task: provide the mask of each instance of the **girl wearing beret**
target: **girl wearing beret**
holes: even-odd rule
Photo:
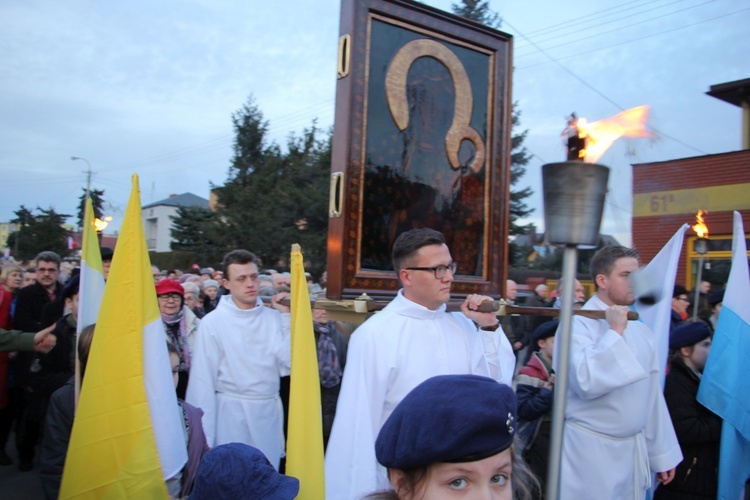
[[[430,378],[415,388],[399,403],[380,431],[376,443],[376,455],[379,462],[386,467],[393,491],[376,493],[366,498],[409,500],[463,498],[488,498],[503,500],[532,498],[532,491],[538,491],[538,484],[518,458],[512,445],[517,425],[516,414],[516,396],[510,387],[489,378],[473,375],[445,375]]]

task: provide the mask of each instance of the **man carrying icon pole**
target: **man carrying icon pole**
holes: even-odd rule
[[[511,385],[515,364],[512,347],[501,329],[495,312],[477,312],[479,305],[492,298],[480,295],[469,295],[461,306],[461,312],[447,313],[445,305],[449,300],[456,267],[442,234],[432,229],[423,228],[406,231],[396,239],[392,252],[393,265],[403,286],[395,299],[356,330],[351,339],[336,415],[326,455],[326,491],[328,500],[358,498],[374,491],[389,488],[385,469],[376,462],[374,442],[381,427],[394,408],[410,390],[432,376],[450,374],[473,374],[491,377],[501,383]]]

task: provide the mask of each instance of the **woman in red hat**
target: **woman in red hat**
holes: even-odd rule
[[[192,355],[192,348],[200,320],[185,304],[183,287],[177,280],[163,279],[156,284],[156,291],[160,313],[165,326],[166,334],[166,340],[175,346],[179,355],[178,381],[177,392],[178,398],[184,399],[187,387]]]

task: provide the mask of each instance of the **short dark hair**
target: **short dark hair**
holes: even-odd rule
[[[59,270],[62,261],[61,257],[55,252],[51,251],[42,251],[36,256],[35,260],[38,266],[39,261],[50,262],[54,262]]]
[[[681,295],[688,295],[688,291],[687,290],[684,286],[679,284],[675,284],[673,289],[673,293],[672,298],[677,298]]]
[[[638,250],[617,245],[609,245],[602,248],[595,253],[592,259],[590,266],[591,276],[597,290],[599,288],[595,278],[600,274],[607,276],[611,273],[615,263],[618,259],[628,257],[639,259]]]
[[[237,249],[232,251],[231,251],[225,255],[222,262],[222,266],[224,270],[224,274],[227,279],[229,278],[229,265],[234,264],[243,264],[254,263],[260,268],[260,259],[252,252],[242,249]]]
[[[398,273],[404,264],[404,262],[414,256],[419,249],[425,246],[432,245],[441,245],[446,243],[444,235],[436,230],[428,228],[420,228],[407,231],[399,235],[394,243],[392,251],[392,262],[394,270]]]

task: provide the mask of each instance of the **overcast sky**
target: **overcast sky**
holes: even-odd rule
[[[230,116],[253,95],[270,124],[270,138],[283,146],[289,134],[299,134],[315,120],[325,130],[333,124],[340,2],[333,0],[288,0],[283,2],[210,0],[171,0],[112,2],[89,0],[7,0],[0,3],[0,170],[1,176],[0,221],[9,221],[21,204],[72,214],[86,181],[87,162],[70,160],[71,156],[85,157],[94,172],[92,188],[103,189],[118,228],[130,191],[130,174],[139,173],[143,205],[186,191],[208,198],[209,186],[225,182],[234,137]],[[593,120],[609,117],[626,108],[644,104],[651,105],[650,123],[656,138],[620,141],[599,161],[612,168],[603,231],[630,243],[631,164],[740,150],[741,109],[705,95],[711,85],[750,77],[750,0],[578,0],[574,2],[490,0],[490,6],[504,18],[502,29],[514,36],[513,98],[522,110],[522,128],[530,131],[525,145],[534,156],[524,182],[537,193],[529,204],[537,209],[531,220],[542,226],[540,165],[565,159],[560,134],[571,111]],[[425,3],[450,11],[451,0],[429,0]]]

